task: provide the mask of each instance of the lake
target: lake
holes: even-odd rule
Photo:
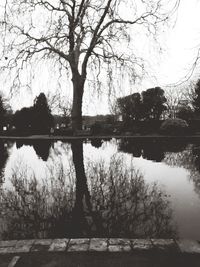
[[[161,141],[142,139],[138,140],[129,138],[119,139],[102,139],[61,141],[39,140],[0,141],[0,239],[62,238],[67,237],[74,238],[85,237],[160,238],[177,238],[200,239],[200,141],[195,143],[187,143],[180,140]]]

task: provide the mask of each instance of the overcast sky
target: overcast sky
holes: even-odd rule
[[[200,46],[200,25],[199,21],[200,7],[200,0],[181,0],[180,6],[178,10],[177,19],[174,27],[170,27],[167,31],[163,32],[159,37],[162,49],[162,54],[156,45],[152,53],[150,52],[145,52],[144,56],[151,64],[149,71],[149,76],[142,80],[140,84],[135,85],[132,91],[143,90],[156,86],[160,86],[163,87],[169,84],[177,83],[181,79],[183,79],[190,69],[197,53],[197,47]],[[39,87],[38,83],[33,86],[33,90],[29,92],[22,90],[19,96],[12,100],[12,106],[14,110],[22,107],[31,105],[36,95],[43,91],[47,94],[48,89],[52,87],[56,88],[56,83],[54,87],[49,80],[48,75],[53,75],[48,73],[48,69],[39,69],[39,77],[40,75]],[[84,98],[83,113],[92,115],[109,113],[109,107],[107,98],[105,95],[98,97],[91,93],[86,92]],[[130,91],[128,87],[128,81],[124,81],[127,92]],[[64,96],[65,92],[63,92]]]
[[[177,21],[175,25],[174,29],[170,30],[166,36],[166,51],[163,55],[162,61],[160,65],[157,70],[157,74],[158,80],[162,85],[167,84],[174,83],[178,82],[178,80],[183,78],[188,72],[195,57],[197,53],[197,49],[200,45],[200,25],[199,21],[200,7],[200,1],[196,0],[191,0],[189,1],[185,0],[181,0],[180,7],[179,6]]]

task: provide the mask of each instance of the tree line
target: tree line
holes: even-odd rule
[[[125,127],[130,125],[134,121],[157,121],[161,119],[171,118],[171,110],[175,108],[169,104],[169,99],[164,90],[159,87],[154,87],[146,90],[140,93],[134,93],[124,97],[118,98],[116,102],[117,110],[117,114],[121,114]],[[12,113],[2,95],[0,95],[0,129],[3,130],[3,126],[7,125],[14,126],[19,134],[34,133],[42,134],[49,133],[51,128],[54,127],[54,117],[51,112],[51,104],[49,105],[46,95],[44,93],[40,93],[35,99],[32,106],[28,107],[24,107],[12,114]],[[180,105],[177,104],[175,115],[177,117],[185,120],[198,119],[200,118],[200,78],[193,88],[190,88],[190,93],[189,97],[181,98],[177,101]],[[114,125],[114,119],[109,123]],[[182,100],[183,104],[180,104]],[[69,121],[71,119],[67,117]]]
[[[33,105],[29,107],[23,107],[22,109],[18,110],[13,114],[8,109],[8,108],[5,103],[3,96],[0,96],[0,124],[1,130],[3,130],[3,126],[6,125],[11,125],[15,127],[18,133],[38,133],[42,134],[47,133],[51,130],[49,129],[54,126],[54,119],[49,106],[48,103],[47,99],[44,93],[40,93],[35,99]]]
[[[128,125],[133,121],[139,121],[158,120],[168,118],[173,118],[177,117],[185,120],[198,119],[200,118],[200,78],[196,83],[194,87],[190,90],[190,94],[182,96],[183,98],[180,97],[175,106],[175,104],[170,105],[168,97],[165,94],[165,92],[162,88],[158,87],[148,89],[139,93],[138,92],[124,97],[118,98],[116,102],[116,109],[118,114],[122,115],[123,122]],[[172,98],[177,96],[172,94]],[[173,115],[171,114],[173,109]]]

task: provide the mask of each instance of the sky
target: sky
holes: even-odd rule
[[[190,69],[197,54],[197,49],[200,45],[200,26],[199,19],[200,5],[200,1],[196,0],[191,0],[189,1],[185,0],[181,0],[181,2],[178,10],[177,19],[176,23],[173,29],[168,31],[168,34],[165,36],[166,40],[166,51],[163,55],[163,57],[157,72],[158,81],[163,85],[176,83],[183,78],[187,74]]]
[[[148,68],[147,71],[149,75],[136,84],[131,88],[126,76],[123,82],[125,89],[123,95],[130,93],[128,92],[140,91],[157,86],[164,87],[178,83],[181,80],[187,75],[191,68],[196,56],[198,47],[200,47],[200,25],[199,21],[200,5],[200,0],[180,0],[180,5],[177,14],[176,22],[164,31],[159,34],[158,38],[162,49],[162,53],[157,45],[152,49],[147,42],[148,49],[144,49],[144,58],[150,62],[149,70]],[[12,108],[15,110],[23,107],[32,105],[34,99],[41,91],[48,93],[49,88],[55,88],[53,94],[57,91],[56,84],[54,86],[48,77],[53,75],[51,74],[48,69],[44,69],[38,65],[39,80],[34,84],[33,82],[32,90],[27,91],[27,89],[21,89],[18,95],[15,95],[11,100]],[[87,115],[106,114],[110,112],[109,104],[109,100],[106,95],[97,95],[90,91],[84,94],[83,114]],[[72,93],[66,95],[65,91],[62,91],[63,97],[71,98]],[[66,88],[71,86],[70,83],[66,83]],[[140,43],[141,39],[138,39],[138,43]],[[60,81],[64,83],[66,81]]]

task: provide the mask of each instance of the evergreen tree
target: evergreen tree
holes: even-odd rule
[[[48,133],[50,129],[53,125],[53,117],[51,113],[51,111],[48,105],[47,99],[44,93],[40,93],[38,97],[36,97],[34,102],[33,109],[33,116],[32,127],[33,131],[37,132],[38,133]]]

